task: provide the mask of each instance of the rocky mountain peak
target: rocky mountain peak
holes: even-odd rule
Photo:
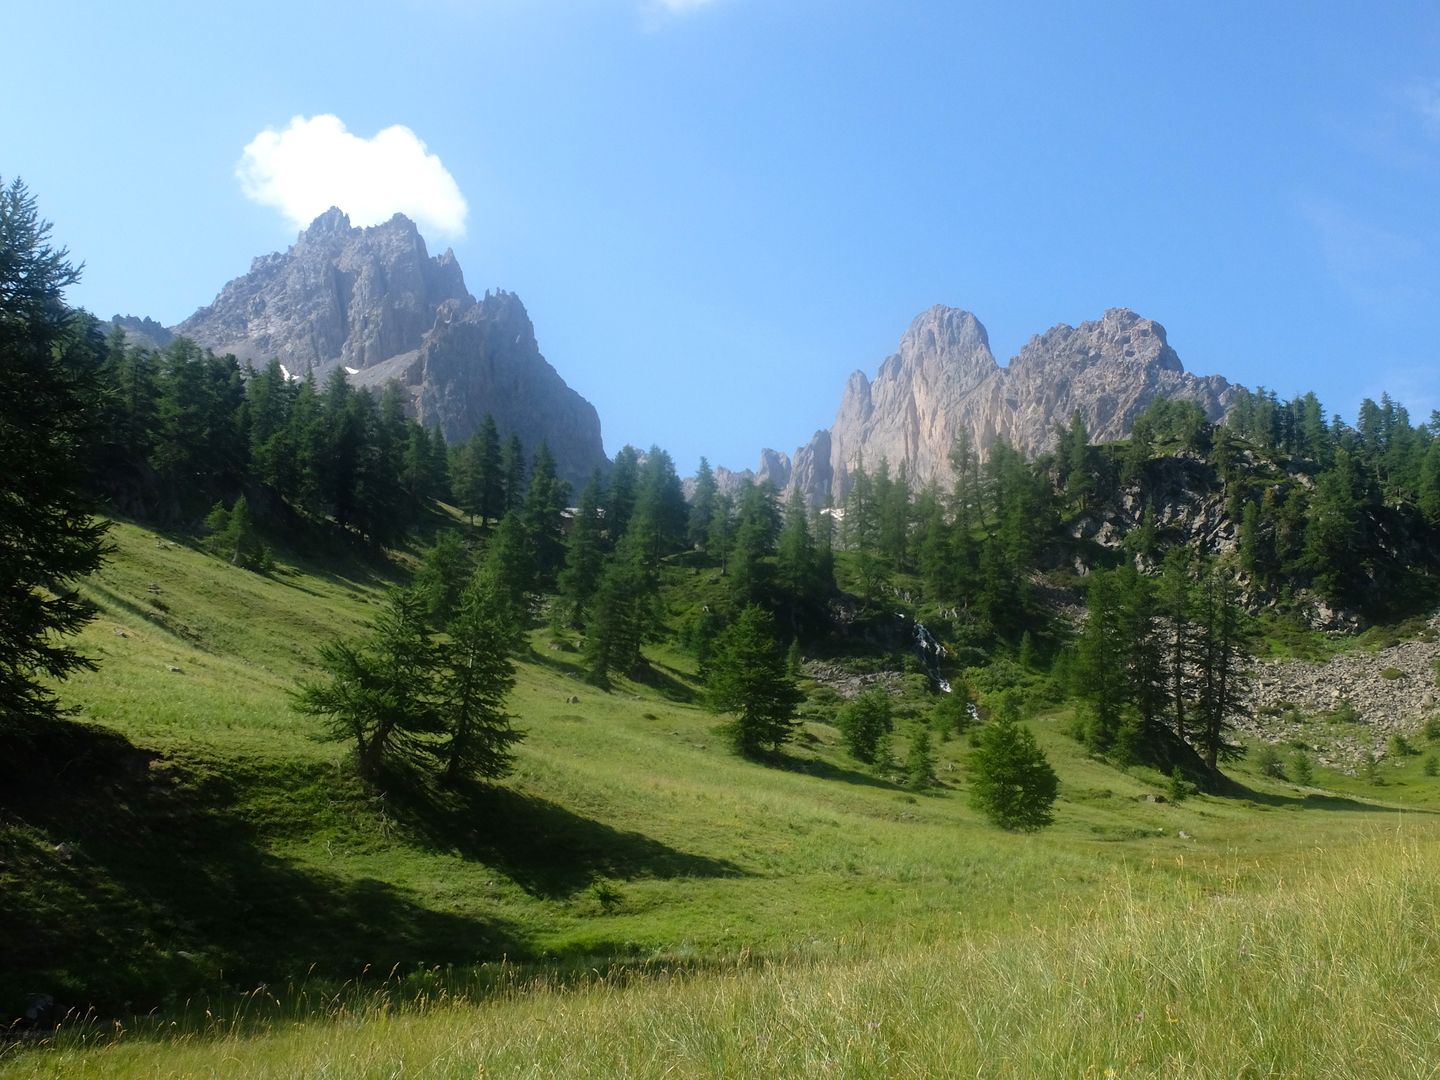
[[[1073,327],[1062,323],[1030,339],[1006,368],[997,365],[984,326],[969,311],[937,305],[919,313],[902,336],[897,352],[882,362],[873,381],[860,371],[849,376],[833,425],[795,452],[790,482],[812,503],[843,499],[856,469],[872,470],[885,460],[895,473],[903,464],[912,483],[951,482],[950,450],[962,434],[982,456],[1001,438],[1030,456],[1052,448],[1058,427],[1078,410],[1095,442],[1125,438],[1135,417],[1157,398],[1183,398],[1199,402],[1213,420],[1223,416],[1234,392],[1219,376],[1197,377],[1186,372],[1162,325],[1125,308],[1111,308],[1099,319]]]
[[[313,220],[288,250],[254,259],[249,273],[226,284],[214,301],[173,329],[203,345],[261,365],[276,357],[293,377],[313,372],[319,377],[341,366],[355,384],[377,388],[396,380],[409,392],[412,412],[423,423],[440,429],[451,444],[468,439],[489,412],[503,435],[517,434],[530,452],[543,439],[554,454],[560,473],[573,484],[583,483],[592,469],[608,467],[595,408],[566,385],[540,352],[533,325],[518,295],[498,289],[478,301],[469,293],[453,250],[432,258],[415,223],[401,213],[374,227],[354,227],[345,212],[333,207]]]
[[[174,330],[204,345],[259,363],[276,356],[294,375],[339,364],[353,369],[365,369],[399,353],[415,349],[434,324],[439,307],[448,301],[473,302],[453,254],[431,259],[415,224],[400,213],[378,226],[355,228],[345,213],[333,207],[312,221],[288,251],[256,259],[249,273],[228,283],[213,303],[199,310]]]

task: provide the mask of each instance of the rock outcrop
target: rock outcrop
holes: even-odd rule
[[[917,316],[902,338],[897,352],[882,363],[874,380],[857,371],[849,378],[832,428],[818,433],[794,454],[791,482],[811,503],[843,498],[856,467],[874,468],[884,459],[894,471],[903,463],[914,484],[951,480],[949,456],[958,436],[965,435],[981,456],[1001,438],[1028,455],[1052,448],[1057,428],[1078,409],[1094,442],[1125,438],[1135,417],[1157,398],[1196,400],[1213,420],[1224,415],[1234,391],[1220,376],[1198,377],[1185,372],[1161,325],[1125,309],[1108,310],[1100,320],[1075,327],[1060,325],[1030,340],[1006,368],[997,365],[984,327],[972,313],[937,305]]]
[[[407,389],[414,415],[425,425],[440,428],[451,444],[467,439],[489,412],[504,438],[516,433],[529,451],[543,439],[554,454],[560,474],[574,485],[582,485],[593,469],[607,467],[596,410],[564,382],[539,351],[532,323],[517,296],[501,291],[477,301],[468,291],[453,252],[431,257],[414,223],[399,213],[383,225],[353,228],[346,215],[334,207],[313,221],[288,251],[255,258],[248,273],[228,283],[214,300],[172,330],[258,366],[277,357],[291,377],[324,376],[339,365],[356,384],[377,388],[396,379]]]

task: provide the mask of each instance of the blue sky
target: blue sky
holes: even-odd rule
[[[734,468],[754,464],[762,445],[790,451],[830,422],[849,371],[874,371],[916,313],[938,301],[976,312],[1003,363],[1033,334],[1125,305],[1163,323],[1187,368],[1291,393],[1314,388],[1328,407],[1352,418],[1360,398],[1388,389],[1422,417],[1440,402],[1440,8],[1435,4],[995,4],[789,0],[395,0],[338,4],[51,3],[8,10],[7,92],[0,100],[0,176],[22,175],[87,273],[70,298],[100,314],[144,313],[172,325],[209,300],[255,256],[293,243],[296,225],[236,175],[247,145],[301,117],[332,116],[361,139],[403,124],[438,161],[400,179],[432,212],[424,229],[433,252],[454,247],[473,293],[500,285],[523,297],[551,364],[599,409],[609,452],[628,442],[666,446],[688,472],[701,454]]]

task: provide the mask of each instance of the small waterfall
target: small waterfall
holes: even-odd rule
[[[952,693],[952,688],[948,680],[943,677],[939,668],[939,661],[947,655],[946,649],[928,630],[923,624],[917,621],[914,626],[913,636],[916,649],[933,684],[943,693]],[[900,613],[901,620],[907,617]]]

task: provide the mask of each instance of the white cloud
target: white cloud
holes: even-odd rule
[[[275,207],[295,226],[303,227],[332,206],[339,206],[357,226],[379,224],[400,211],[416,221],[423,231],[454,237],[463,236],[468,206],[454,179],[441,162],[409,128],[398,124],[384,129],[368,140],[351,133],[337,116],[324,114],[308,118],[295,116],[284,130],[263,130],[244,149],[236,174],[245,196],[260,204]]]

